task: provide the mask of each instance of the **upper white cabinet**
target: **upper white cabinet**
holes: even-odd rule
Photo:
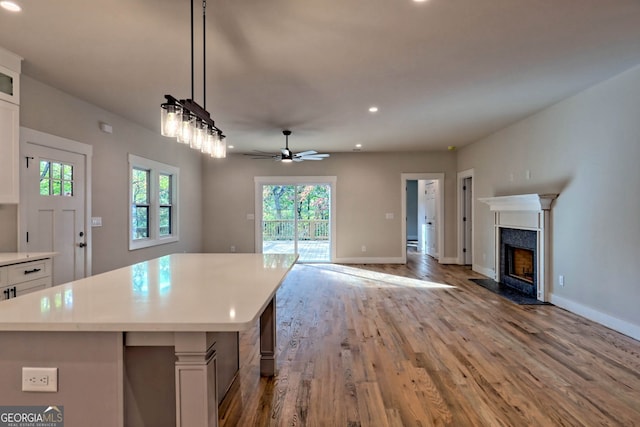
[[[22,58],[0,47],[0,168],[0,204],[15,204],[19,202],[19,105],[20,101],[19,90],[19,82]]]

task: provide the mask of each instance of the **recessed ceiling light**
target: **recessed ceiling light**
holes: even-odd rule
[[[229,145],[228,147],[229,149],[233,149],[236,148],[232,145]]]
[[[362,146],[362,144],[356,144],[355,147],[357,148],[361,148]]]
[[[422,2],[426,2],[429,0],[413,0],[413,1],[418,3]]]
[[[368,111],[371,113],[375,113],[379,110],[377,106],[371,106]]]
[[[18,4],[11,1],[0,1],[0,6],[9,11],[14,12],[18,12],[22,10],[20,6]]]

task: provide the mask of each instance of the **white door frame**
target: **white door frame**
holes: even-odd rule
[[[401,233],[402,263],[406,263],[407,256],[406,243],[406,219],[407,215],[406,208],[406,191],[407,181],[412,180],[433,180],[438,181],[438,224],[437,228],[438,250],[438,262],[442,261],[444,257],[444,226],[445,222],[444,211],[444,200],[445,187],[444,185],[445,173],[401,173]]]
[[[464,223],[463,219],[464,215],[463,209],[464,201],[464,193],[463,191],[464,179],[471,178],[471,192],[472,198],[475,193],[474,169],[469,169],[464,171],[458,172],[457,177],[457,219],[458,251],[457,249],[458,264],[463,265],[464,263],[464,256],[463,249],[465,245],[463,227],[464,229]],[[475,231],[475,225],[474,204],[472,199],[470,208],[471,212],[471,217],[472,243],[471,252],[472,266],[475,266],[475,252],[473,249],[473,242],[476,240],[472,238]]]
[[[262,253],[262,214],[263,216],[262,206],[263,202],[262,197],[262,185],[288,185],[307,184],[311,185],[315,184],[319,185],[326,184],[330,185],[331,192],[330,225],[330,262],[334,262],[336,258],[336,190],[337,176],[254,176],[255,196],[254,208],[255,212],[254,218],[255,220],[255,253]]]
[[[24,127],[20,127],[20,161],[25,161],[22,154],[24,145],[29,143],[59,150],[70,152],[85,156],[85,222],[84,226],[86,242],[87,246],[85,256],[85,272],[87,277],[92,275],[92,244],[91,211],[92,200],[91,181],[92,147],[91,145],[60,137]],[[25,243],[23,238],[27,215],[24,204],[20,203],[18,208],[19,214],[19,218],[17,230],[18,246],[18,251],[25,251],[24,247]]]

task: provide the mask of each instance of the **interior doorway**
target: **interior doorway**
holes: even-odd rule
[[[257,210],[256,253],[285,253],[298,254],[300,262],[331,262],[334,257],[333,232],[334,228],[333,221],[335,209],[334,180],[320,179],[314,182],[305,177],[276,178],[256,180],[256,206]]]
[[[20,150],[21,155],[20,176],[20,192],[21,202],[19,208],[20,223],[19,240],[19,250],[26,252],[56,252],[53,262],[53,276],[52,280],[54,285],[70,282],[91,275],[90,228],[88,224],[89,210],[91,146],[29,129],[22,128]]]
[[[471,169],[458,173],[457,185],[458,193],[458,264],[465,265],[473,265],[473,232],[474,228],[473,205],[474,190],[473,179],[474,171]]]
[[[444,232],[444,173],[404,173],[401,175],[402,195],[402,234],[403,262],[406,264],[407,242],[411,242],[408,235],[410,215],[408,211],[411,207],[410,199],[415,197],[416,212],[415,216],[411,216],[411,221],[416,221],[415,228],[411,225],[417,236],[416,246],[418,251],[432,256],[440,262],[444,255],[444,244],[443,240]],[[410,194],[409,189],[412,189]]]

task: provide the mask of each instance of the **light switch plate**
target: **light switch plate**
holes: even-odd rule
[[[91,219],[91,223],[92,227],[101,227],[102,225],[102,217],[92,217]]]

